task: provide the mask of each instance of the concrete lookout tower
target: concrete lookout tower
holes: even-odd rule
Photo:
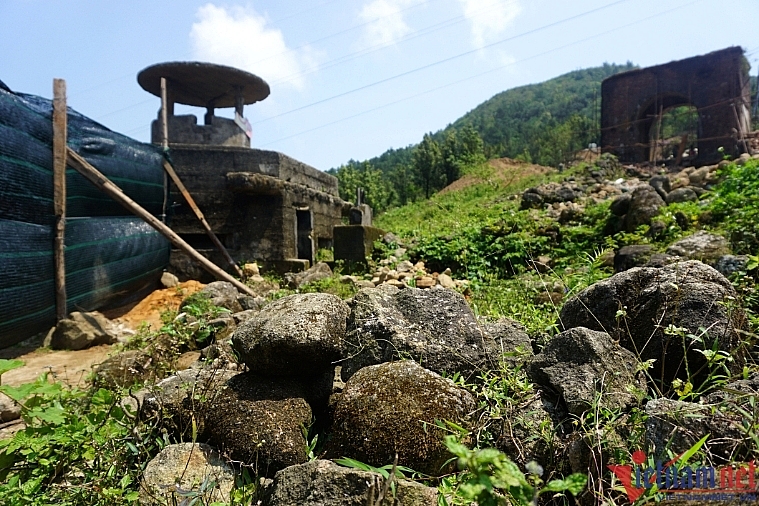
[[[269,97],[270,88],[263,79],[246,71],[215,64],[196,62],[170,62],[153,65],[141,71],[136,79],[143,89],[161,98],[163,94],[161,82],[165,78],[166,137],[174,169],[204,214],[211,228],[235,261],[258,261],[264,268],[281,271],[300,270],[313,263],[316,248],[332,248],[333,228],[341,223],[342,213],[351,206],[339,198],[337,178],[279,152],[250,148],[251,131],[249,122],[243,117],[243,107]],[[191,209],[177,190],[172,188],[173,213],[171,217],[171,228],[192,246],[222,268],[227,265],[217,253]],[[181,250],[173,250],[171,257],[171,269],[182,279],[207,280],[204,272],[195,267]],[[206,108],[202,125],[194,114],[174,115],[174,103]],[[152,124],[152,143],[162,144],[164,140],[163,108]],[[235,120],[215,116],[215,109],[235,107]]]
[[[261,78],[245,71],[221,65],[197,62],[169,62],[151,66],[138,73],[138,82],[143,89],[161,98],[161,78],[166,78],[167,114],[168,140],[170,144],[183,144],[250,147],[251,130],[249,122],[244,118],[243,112],[244,106],[258,102],[268,97],[270,93],[269,85]],[[198,125],[196,116],[190,114],[178,116],[174,114],[174,107],[176,103],[206,108],[203,125]],[[151,125],[151,142],[160,144],[163,137],[161,115],[159,111],[159,117]],[[215,109],[235,107],[235,120],[214,116]]]

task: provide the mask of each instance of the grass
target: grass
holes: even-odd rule
[[[470,185],[386,213],[377,218],[377,225],[402,237],[412,261],[422,260],[434,270],[454,269],[454,276],[472,281],[462,291],[475,313],[484,318],[510,318],[523,323],[539,348],[556,333],[561,301],[614,272],[603,264],[604,252],[624,245],[646,243],[663,252],[671,242],[702,229],[728,237],[735,253],[749,254],[747,267],[731,277],[752,325],[747,341],[753,340],[759,309],[756,283],[759,266],[759,162],[752,160],[742,166],[730,165],[722,170],[723,182],[697,202],[666,206],[657,218],[664,226],[656,237],[646,227],[612,236],[603,235],[609,203],[588,205],[579,220],[560,225],[542,210],[520,210],[517,192],[541,182],[579,175],[590,167],[579,166],[563,174],[537,175],[528,171],[505,178],[486,165],[470,168]],[[632,451],[642,447],[646,413],[640,406],[626,412],[605,410],[598,401],[582,416],[571,417],[562,423],[525,416],[541,398],[521,367],[504,363],[500,369],[483,372],[473,384],[464,385],[478,398],[477,428],[465,438],[449,438],[447,444],[464,469],[428,484],[439,486],[446,504],[572,504],[567,492],[580,493],[585,480],[568,469],[567,447],[580,448],[593,458],[584,473],[591,489],[585,500],[620,505],[628,501],[603,466],[608,463],[628,464]],[[0,442],[0,504],[136,504],[140,472],[164,445],[174,442],[155,427],[141,424],[119,401],[128,392],[101,388],[69,389],[44,376],[33,383],[16,387],[0,386],[0,390],[20,402],[27,428]],[[160,331],[143,331],[127,348],[167,350],[174,354],[203,346],[215,338],[207,322],[222,313],[199,296],[188,299],[180,312],[167,313]],[[724,366],[728,356],[714,352],[709,362],[708,382],[672,384],[672,392],[647,391],[648,400],[664,395],[693,402],[698,393],[718,390],[731,380]],[[523,442],[544,448],[542,465],[514,462],[497,449],[503,429],[531,434]],[[332,276],[295,290],[281,289],[269,296],[270,300],[298,292],[325,292],[347,299],[357,292],[352,283],[341,283],[339,267]],[[732,415],[743,421],[746,441],[759,441],[755,399],[743,399]],[[243,469],[235,504],[249,504],[258,480]],[[551,257],[550,267],[539,273],[529,265],[541,254]],[[19,364],[0,360],[0,375]],[[709,455],[694,447],[693,458],[708,461]],[[739,377],[746,378],[757,367],[751,362]],[[685,331],[673,327],[667,331],[679,336]]]

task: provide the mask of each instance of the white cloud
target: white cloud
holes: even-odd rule
[[[462,5],[464,15],[470,23],[473,43],[478,49],[498,39],[506,29],[523,10],[518,0],[488,0],[458,0]]]
[[[372,0],[364,6],[359,15],[360,20],[370,23],[365,26],[362,44],[366,47],[371,47],[377,45],[390,45],[399,41],[402,37],[411,32],[411,28],[405,22],[402,10],[411,4],[411,0]]]
[[[287,79],[279,85],[289,85],[300,89],[305,85],[302,76],[297,76],[305,69],[316,65],[316,58],[313,52],[306,47],[297,51],[290,51],[286,44],[281,30],[268,26],[267,20],[252,9],[239,6],[227,8],[208,3],[198,8],[196,15],[198,21],[191,26],[190,37],[193,57],[198,60],[231,66],[245,70],[260,76],[270,83]]]

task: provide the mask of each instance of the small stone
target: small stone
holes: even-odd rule
[[[430,288],[436,284],[436,282],[434,278],[428,276],[424,276],[426,277],[418,278],[415,283],[417,288]]]
[[[168,446],[149,462],[144,471],[140,491],[140,504],[147,505],[178,504],[185,495],[178,494],[179,490],[197,493],[203,504],[209,504],[213,502],[229,502],[235,479],[234,469],[212,448],[204,444],[181,443]],[[212,482],[216,485],[208,490],[203,490],[202,484]]]
[[[258,265],[254,262],[255,263],[247,263],[243,265],[243,274],[247,277],[257,276],[260,275],[260,270]]]
[[[168,272],[164,272],[161,277],[160,283],[166,288],[172,288],[178,285],[179,281],[178,277],[173,274]]]
[[[439,284],[445,288],[451,289],[455,289],[457,287],[456,286],[452,278],[448,275],[444,273],[438,276],[437,280]]]
[[[414,265],[414,271],[419,272],[424,272],[426,271],[425,264],[423,261],[420,261],[415,264]]]
[[[261,283],[265,282],[265,278],[259,275],[252,275],[246,280],[253,283]]]
[[[398,272],[411,272],[414,270],[414,266],[410,261],[406,260],[399,262],[396,268],[397,273]]]

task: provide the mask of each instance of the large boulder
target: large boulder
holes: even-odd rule
[[[698,195],[694,189],[689,187],[684,187],[682,188],[678,188],[669,193],[666,197],[666,201],[668,205],[671,204],[686,202],[692,202],[698,200]]]
[[[706,263],[713,264],[717,262],[721,257],[730,253],[728,241],[724,237],[703,231],[699,231],[694,234],[684,238],[674,243],[666,250],[667,254],[681,257],[693,260],[699,260]]]
[[[268,496],[264,502],[264,506],[321,506],[325,505],[336,506],[364,506],[368,504],[380,506],[436,506],[438,499],[437,489],[402,479],[394,479],[394,490],[389,490],[386,495],[381,496],[385,488],[385,480],[380,474],[351,468],[342,467],[329,460],[316,460],[307,463],[289,467],[277,473],[270,487]]]
[[[714,345],[716,350],[731,354],[733,360],[726,363],[732,371],[741,370],[746,358],[739,336],[739,331],[745,329],[746,322],[744,313],[732,303],[738,296],[729,281],[712,268],[698,261],[684,261],[657,268],[634,268],[595,283],[567,301],[561,310],[559,323],[565,329],[580,327],[607,332],[624,347],[633,352],[640,361],[654,360],[650,376],[668,391],[673,378],[688,379],[688,368],[693,375],[694,384],[705,379],[708,374],[706,359],[701,350],[711,350]],[[705,335],[698,329],[707,329]]]
[[[141,418],[159,424],[171,433],[178,439],[191,439],[195,430],[197,438],[202,440],[205,436],[204,417],[207,406],[213,401],[223,385],[237,373],[226,369],[212,369],[189,369],[181,371],[159,382],[144,392],[140,413]]]
[[[262,476],[272,477],[277,471],[289,466],[307,462],[307,441],[303,431],[312,423],[312,410],[307,400],[313,393],[306,382],[282,378],[264,378],[248,373],[233,376],[218,392],[205,411],[205,428],[211,443],[233,459],[253,467],[255,472]],[[325,387],[328,397],[332,382]]]
[[[340,360],[346,329],[346,321],[351,310],[341,299],[333,295],[321,293],[291,295],[270,303],[258,313],[242,323],[232,336],[233,347],[240,354],[240,359],[254,372],[269,376],[297,376],[314,375],[329,370],[334,362]]]
[[[59,350],[80,350],[102,344],[113,344],[117,342],[117,337],[113,331],[111,323],[100,312],[72,312],[68,318],[59,321],[51,338],[50,347]]]
[[[204,444],[181,443],[167,446],[153,459],[148,463],[143,474],[139,495],[141,505],[162,506],[168,504],[184,504],[195,497],[200,498],[200,504],[209,504],[219,502],[230,502],[231,492],[235,482],[235,474],[233,468],[212,448]]]
[[[649,225],[652,219],[658,215],[659,209],[665,205],[664,201],[654,188],[648,185],[640,185],[632,193],[629,207],[625,217],[625,229],[631,233],[641,225]]]
[[[180,307],[181,310],[197,298],[207,298],[210,303],[216,306],[225,308],[234,313],[244,310],[238,300],[240,294],[237,289],[232,283],[224,281],[215,281],[202,288],[202,289],[183,301]]]
[[[468,392],[456,386],[453,382],[425,369],[411,359],[366,367],[357,372],[347,383],[335,406],[334,420],[327,452],[329,458],[350,457],[374,466],[381,466],[392,463],[397,452],[399,464],[432,475],[440,475],[450,455],[443,443],[444,432],[436,426],[436,421],[450,421],[466,427],[470,425],[469,418],[476,406],[473,396]]]
[[[293,289],[297,289],[310,283],[331,277],[333,273],[329,265],[323,262],[319,262],[305,271],[297,273],[287,273],[285,276],[285,280],[288,286]]]
[[[580,416],[596,404],[600,407],[613,410],[628,408],[638,402],[638,396],[644,395],[646,390],[645,379],[634,354],[620,346],[606,333],[591,330],[581,327],[576,327],[561,333],[549,341],[540,353],[529,362],[527,370],[531,380],[550,392],[555,392],[566,404],[568,412]]]
[[[491,369],[499,364],[501,357],[501,349],[494,339],[483,331],[465,300],[459,293],[448,289],[426,290],[411,288],[402,290],[384,288],[362,289],[349,303],[351,310],[345,344],[344,356],[349,357],[342,364],[343,377],[347,378],[364,366],[386,362],[400,358],[411,358],[421,363],[425,368],[440,373],[460,372],[466,376],[472,376],[482,369]]]
[[[671,190],[671,184],[669,176],[665,175],[654,175],[649,181],[649,185],[654,188],[661,198],[665,200],[667,199],[667,195]]]

